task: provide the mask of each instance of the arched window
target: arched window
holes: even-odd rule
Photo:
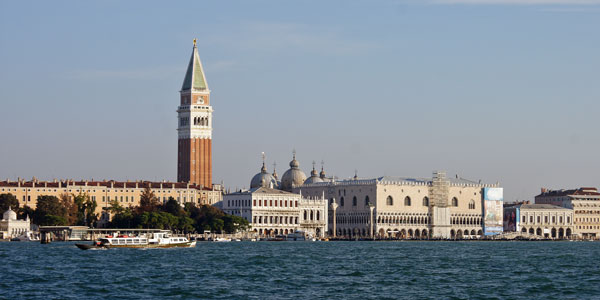
[[[386,199],[386,204],[390,206],[394,205],[393,204],[393,198],[390,196],[389,195]]]
[[[317,211],[316,216],[316,220],[319,221],[320,219],[320,211]]]
[[[357,198],[358,197],[354,196],[352,202],[353,200],[352,204],[353,202],[353,206],[357,206]]]
[[[407,196],[408,197],[405,197],[404,201],[404,205],[407,206],[411,206],[411,198]]]
[[[310,215],[310,219],[311,221],[315,219],[313,218],[314,216],[313,212],[311,209]]]
[[[429,206],[429,199],[428,197],[424,197],[423,200],[423,206]]]
[[[451,205],[455,207],[458,207],[458,200],[455,196],[454,198],[453,196]]]
[[[344,197],[341,197],[340,200],[340,206],[344,206]]]
[[[307,212],[305,209],[304,214],[304,220],[307,220]]]
[[[475,209],[475,202],[474,200],[470,200],[469,205],[469,209]]]
[[[365,206],[369,205],[370,201],[369,196],[366,196],[365,199]]]

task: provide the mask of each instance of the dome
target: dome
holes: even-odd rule
[[[314,166],[314,161],[313,163],[313,168],[311,172],[311,177],[310,177],[304,181],[304,184],[308,184],[322,182],[324,181],[320,178],[319,177],[317,172]]]
[[[304,184],[305,184],[317,183],[324,182],[321,178],[312,176],[310,177],[309,178],[305,180]]]
[[[5,220],[15,220],[17,219],[17,215],[9,206],[9,208],[5,213],[4,211],[3,218]]]
[[[268,173],[264,164],[263,162],[263,165],[261,169],[261,172],[257,174],[251,179],[250,188],[257,188],[262,187],[273,188],[277,188],[278,185],[276,180],[272,175]]]
[[[302,185],[306,180],[306,176],[299,168],[299,162],[295,159],[295,153],[293,159],[290,163],[290,168],[283,175],[281,181],[281,189],[285,191],[291,192],[293,187]]]

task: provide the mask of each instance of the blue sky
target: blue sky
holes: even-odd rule
[[[263,150],[270,165],[276,160],[280,176],[288,167],[292,150],[296,148],[302,169],[309,174],[312,161],[324,161],[327,173],[350,178],[356,169],[360,177],[396,176],[429,177],[434,170],[446,170],[449,175],[492,183],[501,182],[507,200],[531,200],[541,187],[562,188],[600,185],[600,137],[598,119],[600,92],[600,1],[517,0],[441,0],[437,1],[113,1],[0,1],[0,101],[2,109],[0,146],[0,178],[68,178],[174,180],[176,176],[176,111],[179,91],[191,51],[193,38],[197,38],[214,106],[214,180],[233,188],[247,187],[253,174],[259,171]]]

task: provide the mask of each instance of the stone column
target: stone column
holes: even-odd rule
[[[336,217],[336,212],[338,205],[338,204],[334,202],[334,203],[331,204],[331,207],[333,211],[333,237],[335,237],[337,236],[336,221],[337,215]]]
[[[369,205],[370,213],[370,217],[369,221],[370,225],[370,236],[373,240],[374,239],[374,235],[373,228],[374,230],[373,221],[373,214],[375,206],[371,203],[369,201],[368,207]]]

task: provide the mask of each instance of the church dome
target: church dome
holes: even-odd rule
[[[281,189],[285,191],[291,192],[293,187],[302,185],[306,179],[306,175],[299,168],[299,162],[295,159],[295,153],[293,159],[290,163],[290,168],[283,175],[281,181]]]
[[[313,168],[311,172],[311,176],[303,182],[305,183],[303,184],[308,184],[322,182],[324,181],[320,178],[319,177],[317,172],[314,166],[314,161],[313,163]]]
[[[277,188],[278,185],[276,180],[272,175],[268,173],[265,166],[263,161],[263,165],[261,169],[261,172],[257,174],[251,179],[250,188],[257,188],[262,187],[273,188]]]
[[[5,212],[4,212],[3,216],[3,220],[15,220],[17,219],[17,215],[9,206],[9,209]]]

